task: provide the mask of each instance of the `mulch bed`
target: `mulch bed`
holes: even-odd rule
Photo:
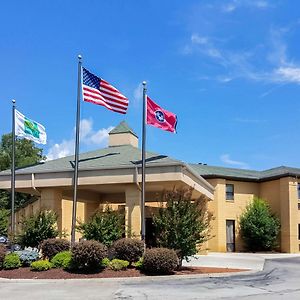
[[[146,275],[135,269],[129,269],[121,271],[116,271],[105,269],[98,273],[88,274],[71,273],[60,269],[53,269],[46,271],[41,272],[37,272],[31,271],[29,267],[12,270],[0,270],[0,278],[17,279],[74,279],[97,278],[107,278],[142,277]],[[219,273],[240,272],[247,270],[235,269],[221,268],[199,267],[183,267],[174,273],[174,275],[187,275],[204,274]]]

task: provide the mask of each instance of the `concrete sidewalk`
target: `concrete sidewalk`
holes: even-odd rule
[[[266,259],[277,259],[295,257],[300,257],[300,254],[270,253],[264,254],[266,253],[218,253],[212,252],[206,255],[197,255],[191,258],[189,262],[184,261],[183,264],[185,266],[194,266],[213,267],[243,269],[254,270],[259,271],[263,270],[264,264]]]

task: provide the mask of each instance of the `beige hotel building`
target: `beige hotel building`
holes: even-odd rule
[[[151,217],[158,208],[157,197],[162,191],[179,187],[193,187],[194,198],[203,195],[209,198],[208,209],[213,213],[214,219],[211,224],[212,228],[211,233],[212,238],[203,246],[204,250],[221,252],[232,251],[243,251],[243,244],[239,234],[239,217],[247,205],[256,196],[263,198],[268,202],[273,213],[277,215],[281,222],[281,229],[279,247],[280,252],[299,253],[300,245],[300,210],[299,187],[300,168],[279,167],[263,171],[256,171],[210,166],[203,164],[192,164],[174,159],[164,155],[147,152],[146,201],[146,228],[148,235],[151,234]],[[128,126],[124,121],[109,133],[109,147],[81,154],[79,162],[79,170],[77,216],[82,221],[87,220],[98,209],[108,204],[125,214],[125,225],[130,228],[132,235],[140,235],[140,209],[141,151],[138,147],[138,137]],[[72,185],[74,162],[74,157],[70,156],[22,168],[16,170],[16,191],[38,196],[36,201],[27,204],[16,212],[16,222],[19,223],[22,218],[28,216],[41,209],[50,209],[58,213],[58,229],[67,231],[70,235],[72,210],[72,200],[73,192]],[[10,170],[0,172],[0,189],[10,190]],[[77,239],[81,236],[77,233]]]

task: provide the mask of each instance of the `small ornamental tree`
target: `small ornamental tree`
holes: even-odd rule
[[[94,240],[104,244],[107,247],[111,246],[113,242],[121,238],[124,233],[124,215],[117,211],[113,211],[111,207],[107,206],[105,210],[96,212],[90,219],[88,222],[84,223],[79,222],[79,224],[77,227],[77,231],[81,233],[83,237],[88,240]]]
[[[19,241],[21,245],[26,246],[34,247],[38,247],[43,240],[51,238],[55,238],[59,236],[59,232],[57,229],[57,216],[55,212],[49,211],[41,211],[23,220],[21,233],[19,236]]]
[[[269,205],[261,198],[254,198],[253,202],[248,205],[243,213],[240,218],[240,224],[241,236],[245,243],[247,249],[251,251],[259,251],[270,250],[274,249],[277,245],[277,239],[280,229],[280,222],[278,218],[271,213]]]
[[[158,215],[154,216],[153,221],[155,229],[157,242],[158,246],[175,250],[178,256],[180,266],[182,263],[182,259],[188,259],[188,256],[195,255],[199,246],[209,238],[210,221],[212,218],[212,214],[207,211],[207,204],[208,198],[204,196],[192,201],[192,189],[180,189],[164,193]]]

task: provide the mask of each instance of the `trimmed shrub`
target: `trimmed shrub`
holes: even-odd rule
[[[51,260],[51,262],[54,268],[60,268],[67,269],[71,266],[70,265],[72,258],[72,256],[70,251],[62,251],[64,252],[57,253]]]
[[[52,264],[47,260],[38,260],[40,261],[36,261],[32,263],[31,262],[30,268],[31,266],[31,271],[46,271],[52,268]]]
[[[124,270],[125,269],[129,266],[129,262],[125,260],[116,259],[112,259],[114,260],[110,261],[109,266],[110,269],[116,271]]]
[[[5,256],[7,252],[6,247],[4,245],[0,245],[0,268],[2,268]]]
[[[3,268],[8,270],[11,269],[16,269],[22,266],[21,261],[19,257],[16,253],[10,253],[5,256],[3,264]]]
[[[103,259],[101,265],[103,268],[108,267],[110,262],[109,257],[108,259],[107,257]]]
[[[73,267],[79,270],[87,271],[91,271],[96,270],[101,267],[102,260],[107,256],[107,247],[102,244],[96,241],[83,241],[75,244],[71,250],[72,254],[72,262]]]
[[[78,232],[82,233],[83,238],[90,240],[95,240],[102,243],[108,247],[115,241],[121,238],[124,233],[124,215],[117,211],[112,210],[112,208],[108,206],[104,211],[98,211],[92,216],[88,222],[84,223],[80,223],[77,227]]]
[[[23,267],[24,266],[30,266],[32,262],[33,262],[39,259],[39,253],[37,251],[33,250],[23,250],[21,251],[17,251],[13,252],[16,253],[19,257],[21,261]]]
[[[280,230],[280,222],[278,217],[272,214],[269,206],[266,201],[260,198],[254,198],[253,202],[248,205],[243,213],[240,218],[240,226],[242,239],[244,240],[247,250],[254,251],[258,251],[273,250],[277,245],[277,240]]]
[[[40,243],[44,240],[51,238],[55,238],[59,236],[59,232],[57,229],[57,216],[55,212],[49,211],[41,211],[29,217],[22,221],[22,231],[19,237],[19,243],[23,246],[38,247]]]
[[[137,261],[143,256],[144,250],[144,244],[141,240],[128,238],[124,238],[117,241],[112,245],[111,250],[113,257],[119,259],[129,261],[130,264]]]
[[[178,264],[178,258],[175,251],[170,249],[164,248],[153,248],[151,249],[147,249],[144,256],[143,263],[143,269],[146,273],[155,274],[169,274],[171,273],[177,268]]]
[[[64,239],[58,239],[52,238],[54,239],[47,239],[43,241],[40,245],[40,248],[42,252],[43,258],[46,258],[50,260],[57,254],[64,251],[69,251],[70,249],[70,242]]]

